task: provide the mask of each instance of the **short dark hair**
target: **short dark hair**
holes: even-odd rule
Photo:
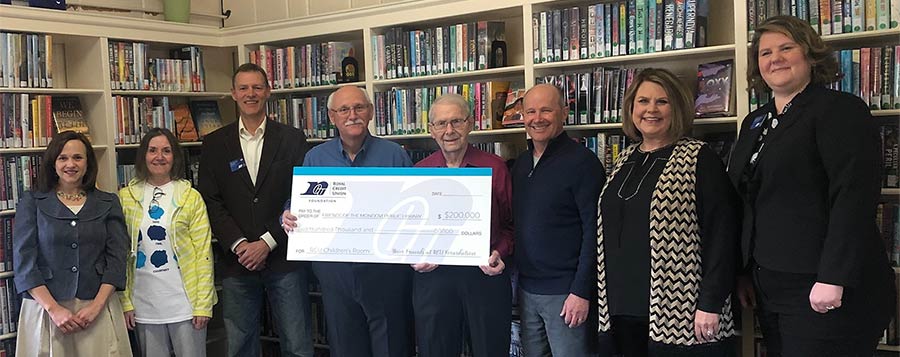
[[[234,87],[236,76],[240,73],[254,72],[258,73],[263,77],[263,81],[265,84],[266,88],[269,88],[269,83],[267,75],[264,69],[256,64],[250,63],[244,63],[237,68],[233,74],[232,79],[232,87]]]
[[[672,109],[672,118],[667,134],[672,141],[691,134],[694,117],[694,99],[683,83],[671,72],[665,69],[657,68],[648,68],[636,75],[625,93],[623,108],[623,130],[628,137],[634,140],[642,140],[642,135],[636,128],[632,119],[633,107],[637,90],[643,82],[651,82],[660,85],[665,91]]]
[[[149,178],[149,172],[146,161],[146,156],[149,146],[150,141],[157,136],[165,136],[171,147],[173,155],[173,160],[169,175],[172,180],[184,179],[185,173],[184,154],[176,137],[169,129],[156,127],[149,130],[142,139],[138,148],[135,159],[135,176],[138,180],[145,181]]]
[[[767,19],[760,25],[756,27],[748,54],[748,60],[747,75],[749,84],[748,89],[755,89],[759,91],[766,91],[770,89],[763,79],[759,69],[758,56],[760,39],[763,34],[769,32],[775,32],[780,33],[790,38],[802,48],[806,57],[810,61],[811,67],[810,83],[820,85],[826,85],[841,79],[838,62],[834,57],[831,49],[812,28],[808,22],[792,16],[775,16]]]
[[[38,192],[49,192],[55,189],[58,184],[59,178],[56,172],[55,163],[68,141],[73,140],[80,140],[84,145],[86,150],[87,170],[82,178],[81,189],[87,191],[95,190],[98,170],[98,165],[96,157],[89,139],[84,134],[71,131],[64,131],[55,135],[50,142],[43,156],[42,162],[40,166],[36,189]]]

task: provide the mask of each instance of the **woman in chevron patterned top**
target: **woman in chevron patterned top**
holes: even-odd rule
[[[769,356],[872,356],[892,312],[896,307],[894,277],[876,227],[876,209],[881,187],[879,139],[876,124],[863,100],[852,94],[825,88],[841,76],[832,52],[806,21],[790,16],[770,17],[756,29],[751,44],[747,78],[758,91],[771,90],[774,99],[745,118],[731,158],[729,173],[744,201],[744,224],[741,237],[744,269],[754,289],[739,289],[739,296],[746,305],[754,305]]]
[[[127,281],[125,291],[120,295],[127,327],[136,331],[143,357],[169,357],[172,350],[176,356],[206,357],[206,327],[217,299],[213,281],[213,266],[210,228],[205,204],[199,193],[183,178],[185,167],[183,153],[176,138],[167,128],[153,128],[142,138],[135,161],[135,179],[119,192],[131,241],[131,248],[126,271]]]
[[[694,115],[692,97],[672,72],[662,69],[646,69],[637,75],[625,94],[623,131],[635,142],[620,153],[600,197],[598,227],[598,297],[601,355],[646,356],[650,355],[725,356],[732,354],[734,349],[730,338],[734,333],[729,297],[733,284],[739,200],[725,172],[724,165],[715,152],[704,143],[685,136],[691,131]]]

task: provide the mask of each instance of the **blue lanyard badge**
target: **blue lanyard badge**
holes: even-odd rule
[[[233,160],[229,162],[230,169],[232,173],[237,171],[246,166],[245,162],[243,158],[238,158],[240,159]]]

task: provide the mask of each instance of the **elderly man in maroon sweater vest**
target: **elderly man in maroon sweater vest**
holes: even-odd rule
[[[445,94],[434,101],[429,111],[430,133],[441,149],[418,163],[415,167],[490,167],[492,173],[491,256],[482,267],[443,266],[427,263],[413,264],[413,269],[419,273],[413,276],[413,300],[419,356],[427,357],[442,356],[460,356],[464,339],[463,330],[468,332],[473,356],[480,357],[508,355],[510,341],[511,307],[511,287],[504,261],[512,251],[513,241],[513,226],[511,216],[511,189],[509,172],[504,162],[500,157],[480,150],[468,144],[467,137],[473,126],[473,120],[467,100],[456,94]]]

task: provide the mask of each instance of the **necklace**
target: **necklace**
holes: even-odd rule
[[[56,193],[59,198],[64,199],[70,201],[79,201],[83,200],[86,196],[86,192],[84,191],[80,191],[76,193],[72,194],[66,193],[61,191],[57,191]]]

